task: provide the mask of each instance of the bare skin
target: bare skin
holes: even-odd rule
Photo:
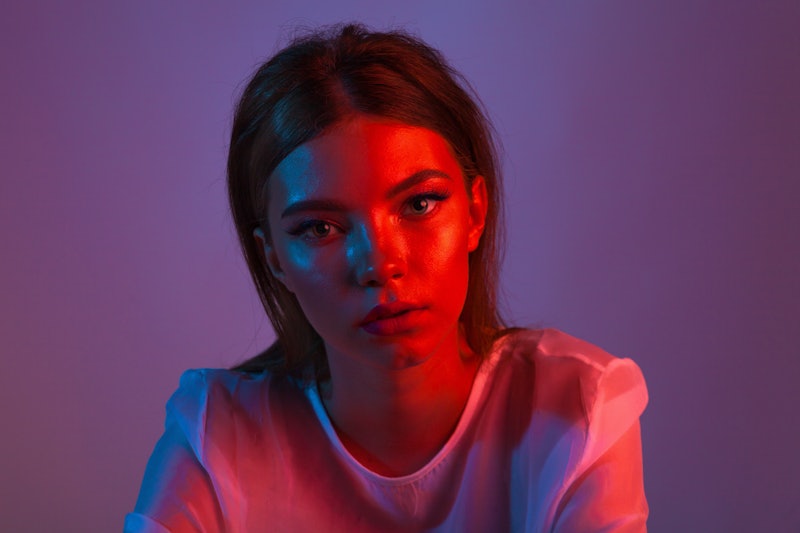
[[[417,471],[430,461],[443,446],[455,428],[467,401],[480,359],[472,353],[447,355],[439,353],[424,364],[397,372],[377,372],[347,364],[347,360],[331,365],[332,380],[323,387],[322,394],[323,401],[340,438],[350,452],[360,463],[376,473],[387,476],[403,476]],[[333,387],[333,382],[346,384],[338,389]],[[448,346],[441,349],[452,349]]]

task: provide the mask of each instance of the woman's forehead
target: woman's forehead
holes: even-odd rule
[[[304,197],[320,193],[332,194],[338,191],[352,191],[358,188],[390,188],[410,176],[422,171],[433,170],[455,179],[462,176],[461,170],[449,144],[441,135],[429,129],[368,117],[359,116],[328,129],[321,135],[302,145],[289,154],[276,168],[270,180],[270,196],[283,202],[295,201]]]

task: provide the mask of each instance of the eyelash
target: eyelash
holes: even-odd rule
[[[438,190],[422,191],[408,199],[404,204],[404,216],[409,216],[413,218],[427,217],[434,213],[438,208],[439,203],[448,199],[450,195],[449,191]],[[325,225],[332,229],[334,228],[343,231],[338,225],[326,220],[320,219],[309,219],[299,223],[297,226],[288,232],[291,236],[301,237],[305,240],[312,242],[320,242],[327,238],[329,234],[322,236],[313,236],[308,233],[316,226]],[[405,214],[406,209],[420,200],[428,202],[433,202],[433,206],[428,206],[428,210],[423,213],[415,213]]]
[[[416,216],[421,217],[430,215],[437,210],[439,202],[445,201],[450,195],[449,191],[439,190],[430,190],[421,192],[411,197],[405,202],[405,206],[410,206],[416,202],[422,200],[430,202],[433,201],[433,206],[429,208],[429,210],[422,214],[412,213],[412,216]]]
[[[315,226],[324,225],[328,226],[331,228],[336,228],[337,226],[331,222],[319,219],[310,219],[300,223],[293,229],[288,232],[292,236],[305,238],[303,240],[313,241],[320,241],[326,238],[328,235],[318,237],[308,234]]]

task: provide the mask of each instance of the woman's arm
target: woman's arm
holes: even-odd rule
[[[203,455],[209,392],[206,371],[188,370],[181,377],[180,386],[167,403],[165,431],[156,445],[148,463],[134,512],[126,517],[125,532],[147,532],[220,531],[224,529],[222,514],[215,487],[204,464],[199,458]]]
[[[193,531],[219,531],[223,529],[223,521],[213,486],[206,471],[199,462],[177,423],[171,423],[158,443],[148,463],[134,512],[126,517],[125,532],[144,531],[170,531],[174,532]]]
[[[611,447],[572,482],[562,499],[558,510],[554,532],[563,533],[589,532],[638,533],[646,532],[646,522],[648,514],[648,507],[644,493],[640,425],[638,421],[616,441]]]

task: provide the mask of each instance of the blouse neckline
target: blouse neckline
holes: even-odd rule
[[[481,362],[472,384],[468,398],[454,430],[445,443],[429,462],[418,470],[409,474],[401,476],[387,476],[379,474],[362,465],[347,449],[339,437],[327,412],[322,401],[316,380],[304,387],[304,391],[330,443],[349,466],[363,477],[379,484],[388,485],[402,485],[416,482],[425,477],[443,463],[457,445],[467,428],[471,425],[482,399],[485,388],[494,368],[498,362],[501,351],[497,343],[488,355]]]

